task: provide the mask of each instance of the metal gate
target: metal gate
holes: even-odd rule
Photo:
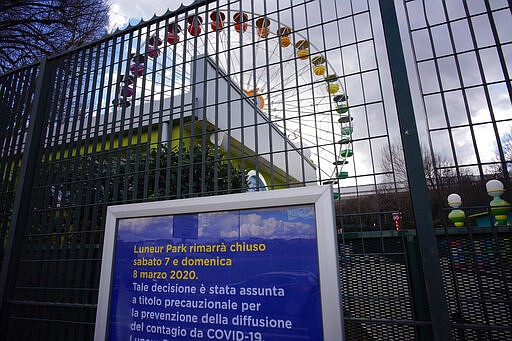
[[[512,48],[510,4],[505,1],[428,1],[354,0],[220,1],[200,1],[130,27],[82,47],[45,58],[40,62],[0,76],[0,181],[1,290],[1,321],[4,338],[20,340],[90,340],[94,331],[105,215],[108,205],[326,184],[334,187],[346,339],[351,340],[499,340],[512,339],[511,317],[512,249],[510,220],[497,220],[484,184],[491,179],[499,179],[510,196],[512,113],[510,71]],[[454,227],[453,213],[456,209],[464,212],[464,226]],[[460,193],[462,204],[446,199],[450,193]]]

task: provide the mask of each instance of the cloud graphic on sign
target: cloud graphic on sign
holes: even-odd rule
[[[199,227],[198,229],[200,238],[209,239],[216,239],[220,238],[231,239],[239,237],[239,216],[238,211],[234,212],[220,212],[199,214]]]
[[[286,216],[283,216],[280,211],[275,217],[268,217],[268,213],[265,214],[265,217],[259,214],[253,213],[241,216],[241,237],[246,238],[284,239],[295,239],[299,238],[306,239],[316,238],[316,231],[314,223],[310,222],[292,221],[282,218]]]
[[[120,219],[118,225],[118,239],[124,241],[130,241],[153,240],[168,238],[172,237],[173,216],[164,216],[162,217],[146,217],[140,218]]]

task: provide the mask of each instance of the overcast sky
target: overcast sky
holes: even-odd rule
[[[185,4],[189,4],[193,2],[193,0],[186,0],[182,1],[176,0],[165,1],[157,0],[146,0],[142,1],[124,0],[115,0],[111,2],[110,19],[110,30],[117,28],[124,28],[129,22],[136,23],[141,19],[146,20],[154,16],[155,14],[159,16],[164,14],[169,9],[173,10],[179,7],[181,3]]]

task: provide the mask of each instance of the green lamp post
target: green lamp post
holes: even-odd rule
[[[455,193],[453,193],[448,196],[447,201],[448,199],[448,205],[454,209],[449,213],[448,218],[449,220],[453,222],[456,227],[462,227],[464,226],[465,214],[463,210],[459,209],[462,204],[461,196]]]
[[[505,192],[503,184],[498,180],[493,179],[486,183],[486,189],[488,194],[493,198],[490,204],[492,213],[496,221],[496,225],[500,226],[504,226],[508,225],[507,217],[512,208],[512,205],[500,197]]]

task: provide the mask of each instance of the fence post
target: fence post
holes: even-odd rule
[[[17,187],[4,257],[0,274],[0,328],[6,336],[10,311],[11,301],[13,299],[26,226],[27,227],[30,223],[31,204],[32,206],[31,194],[36,176],[37,164],[41,146],[43,121],[45,117],[47,99],[49,91],[48,80],[49,75],[46,57],[43,57],[40,64],[29,120],[29,126],[25,143]]]
[[[416,233],[412,235],[408,234],[404,236],[405,247],[408,267],[407,271],[410,277],[411,294],[413,299],[413,309],[416,321],[428,321],[429,319],[428,312],[426,308],[428,305],[424,292],[424,283],[421,268],[421,260],[418,254],[418,244],[417,246],[418,239]],[[430,326],[420,325],[416,327],[416,339],[420,341],[430,341],[431,337]],[[430,330],[426,330],[427,327]]]
[[[423,159],[418,136],[417,128],[403,49],[401,41],[394,0],[379,0],[380,11],[384,32],[386,48],[388,56],[403,147],[418,241],[425,282],[425,287],[434,339],[439,340],[451,340],[451,334],[448,309],[441,273],[440,262],[427,187],[424,175]]]

